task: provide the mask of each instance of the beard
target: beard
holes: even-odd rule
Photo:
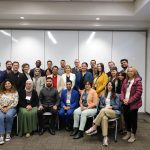
[[[8,65],[7,70],[12,70],[12,68],[13,67],[9,66]]]

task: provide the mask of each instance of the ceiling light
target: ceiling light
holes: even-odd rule
[[[0,30],[0,32],[7,36],[11,36],[11,34],[3,30]]]
[[[95,19],[98,21],[101,19],[98,17]]]
[[[55,44],[57,44],[57,41],[56,40],[50,31],[48,31],[48,36],[51,41]]]
[[[92,32],[87,41],[86,44],[89,44],[90,42],[94,37],[96,32]]]
[[[19,18],[23,20],[24,18],[25,17],[21,17]]]

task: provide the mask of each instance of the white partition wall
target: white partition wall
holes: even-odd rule
[[[145,71],[146,63],[145,65],[146,47],[146,32],[118,31],[61,31],[51,30],[47,31],[43,30],[0,30],[5,32],[0,32],[0,61],[2,65],[1,70],[5,69],[5,61],[10,59],[13,61],[19,61],[21,65],[26,62],[30,64],[31,68],[35,67],[35,61],[39,59],[42,61],[42,68],[46,68],[46,64],[47,60],[52,60],[54,65],[60,66],[60,60],[62,59],[66,60],[67,64],[70,64],[73,68],[75,58],[79,58],[81,62],[85,61],[90,63],[90,60],[95,59],[97,63],[101,62],[104,63],[106,72],[109,70],[107,65],[108,61],[113,60],[118,68],[118,70],[121,70],[120,63],[120,59],[125,58],[129,59],[129,65],[135,66],[138,70],[138,71],[142,78],[143,86],[143,105],[140,111],[145,111],[145,75],[146,69]],[[149,84],[147,84],[146,107],[146,111],[150,113],[150,104],[149,97],[148,93],[150,93],[149,88]],[[150,45],[148,43],[147,63],[150,63],[148,58],[150,57]],[[147,66],[147,83],[149,80],[149,66]],[[149,36],[149,42],[150,44],[150,34]]]
[[[29,63],[31,68],[35,67],[35,61],[39,59],[43,62],[42,68],[44,68],[44,31],[26,30],[13,30],[12,33],[12,35],[15,40],[12,40],[12,51],[11,60],[14,61],[14,60],[19,61],[21,65],[24,63]]]
[[[6,61],[11,59],[11,31],[9,30],[0,30],[0,57],[1,69],[4,69],[5,67],[5,63]]]
[[[53,64],[58,65],[60,68],[60,63],[59,63],[62,59],[66,60],[66,64],[70,64],[72,67],[74,63],[74,60],[78,58],[78,32],[76,31],[46,31],[45,34],[45,65],[47,60],[52,60],[53,62]]]
[[[138,69],[138,71],[141,77],[142,77],[143,89],[143,106],[142,106],[140,111],[144,111],[145,99],[145,62],[146,44],[146,32],[114,32],[113,35],[113,46],[112,55],[112,59],[116,64],[117,68],[118,67],[120,71],[121,69],[120,64],[120,60],[123,58],[127,58],[129,62],[129,66],[131,65]]]
[[[147,48],[147,63],[146,70],[147,68],[146,73],[146,106],[145,104],[146,108],[146,112],[150,113],[150,28],[148,32]]]
[[[100,62],[104,63],[106,72],[108,71],[107,64],[111,59],[111,54],[112,54],[111,50],[112,42],[112,32],[102,31],[92,32],[94,31],[83,31],[79,32],[79,58],[81,62],[85,61],[89,63],[91,61],[89,60],[95,59],[99,64]]]

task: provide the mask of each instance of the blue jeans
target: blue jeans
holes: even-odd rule
[[[16,109],[14,108],[12,108],[8,110],[7,113],[3,113],[0,109],[0,134],[11,133],[12,127],[13,122],[15,114],[16,114]]]

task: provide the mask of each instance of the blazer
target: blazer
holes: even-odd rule
[[[110,100],[110,104],[112,107],[112,111],[113,109],[116,113],[117,114],[119,115],[120,113],[120,101],[118,96],[114,97],[116,98]],[[98,110],[100,110],[106,106],[106,98],[104,95],[100,97],[98,106]]]
[[[46,84],[45,77],[39,77],[37,80],[37,84],[35,85],[36,80],[33,76],[33,87],[37,92],[38,96],[39,95],[41,90],[42,90],[43,87],[45,87],[45,82]]]
[[[96,91],[99,97],[102,96],[105,90],[105,88],[108,82],[108,77],[106,73],[104,72],[97,78],[96,85]]]
[[[98,96],[95,90],[91,88],[89,92],[88,91],[87,102],[89,108],[93,108],[97,106],[98,100]],[[81,93],[80,102],[80,106],[82,106],[82,97],[85,91],[84,89]]]
[[[130,95],[128,103],[129,107],[130,105],[130,110],[139,109],[142,105],[142,97],[141,99],[142,95],[142,90],[143,92],[141,78],[137,76],[136,78],[135,76],[134,82],[131,87]],[[125,79],[122,85],[120,99],[122,102],[125,98],[126,92],[128,85],[128,79]]]
[[[76,74],[80,71],[75,68],[75,67],[73,68],[72,69],[72,73]]]
[[[62,76],[58,75],[57,76],[57,90],[59,94],[60,94],[64,87],[64,82],[62,78]],[[51,74],[50,77],[53,78],[53,74]]]
[[[76,76],[74,75],[76,74],[70,73],[70,79],[72,82],[72,88],[74,88]],[[64,82],[64,86],[63,89],[66,89],[66,74],[65,72],[62,76],[63,82]]]
[[[71,93],[70,108],[72,109],[76,109],[78,107],[79,101],[79,95],[77,91],[72,89]],[[60,105],[62,109],[65,105],[66,107],[67,93],[67,89],[66,89],[62,91],[60,101]]]
[[[80,88],[80,82],[82,78],[82,73],[80,72],[79,71],[76,75],[75,88],[77,90],[81,89]],[[87,71],[85,75],[85,79],[83,80],[88,81],[92,82],[93,81],[93,77],[91,73]]]
[[[31,98],[29,102],[26,98],[26,92],[27,91],[23,90],[20,92],[19,93],[19,107],[24,107],[25,108],[28,106],[26,105],[31,105],[33,107],[38,107],[39,105],[39,99],[36,91],[33,89],[32,92]]]

